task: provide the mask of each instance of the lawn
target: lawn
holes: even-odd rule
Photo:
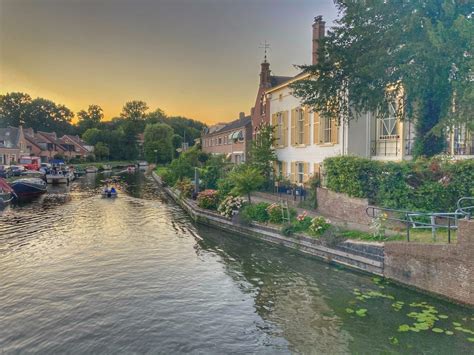
[[[445,244],[448,243],[448,233],[447,229],[438,229],[436,233],[436,238],[434,241],[431,230],[427,229],[410,229],[410,242],[426,243],[430,244],[437,243],[441,243]],[[369,241],[387,242],[398,241],[406,241],[406,232],[396,235],[392,236],[388,236],[382,239],[374,238],[373,234],[364,232],[356,231],[345,231],[341,233],[343,237],[350,239]],[[451,230],[451,243],[457,243],[456,230]]]

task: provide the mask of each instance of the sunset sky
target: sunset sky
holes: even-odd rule
[[[294,64],[310,63],[311,57],[311,26],[314,16],[322,14],[328,25],[337,15],[332,0],[0,0],[0,93],[15,91],[27,92],[33,97],[41,96],[66,105],[75,112],[93,103],[103,107],[107,119],[117,116],[126,101],[137,99],[146,101],[151,109],[160,108],[170,115],[181,115],[211,123],[235,119],[240,111],[248,113],[255,100],[260,64],[263,58],[263,50],[258,47],[265,39],[272,45],[268,56],[274,75],[295,75]]]

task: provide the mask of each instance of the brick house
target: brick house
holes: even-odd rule
[[[9,127],[5,128],[0,128],[0,164],[10,165],[14,163],[18,162],[20,156],[25,155],[29,155],[30,153],[26,139],[22,127]]]
[[[248,156],[249,151],[252,138],[252,121],[250,116],[245,116],[244,112],[241,112],[238,119],[228,123],[220,123],[205,129],[202,133],[201,138],[202,151],[212,154],[222,154],[229,158],[234,163],[238,164],[246,161]]]

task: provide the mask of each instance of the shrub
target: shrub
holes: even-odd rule
[[[160,179],[161,177],[162,183],[166,186],[174,186],[177,180],[177,178],[170,169],[163,169],[160,174]]]
[[[263,223],[265,223],[269,221],[269,214],[267,210],[267,209],[270,204],[265,202],[260,202],[260,203],[248,205],[244,207],[243,211],[242,209],[242,214],[244,214],[250,218],[251,220]]]
[[[303,213],[297,216],[296,219],[293,224],[294,228],[296,232],[303,232],[309,230],[310,225],[311,227],[312,219],[308,217],[306,212],[303,212]]]
[[[223,179],[219,179],[217,183],[217,189],[219,193],[219,196],[224,197],[225,197],[232,194],[231,191],[234,189],[235,185],[232,180],[228,179],[229,178],[225,178]]]
[[[197,203],[199,207],[207,209],[216,210],[218,205],[219,200],[218,193],[216,190],[212,190],[208,189],[203,191],[199,193],[197,199]]]
[[[274,203],[270,205],[266,209],[269,216],[269,221],[272,223],[278,224],[282,223],[283,219],[282,209],[281,205],[277,203]]]
[[[320,236],[328,230],[331,225],[329,220],[327,220],[323,217],[316,217],[312,219],[311,224],[309,228],[309,232],[313,235],[316,236]]]
[[[228,196],[219,206],[218,210],[222,216],[229,218],[233,216],[238,213],[238,212],[242,207],[244,202],[242,198],[238,197]]]
[[[181,197],[189,198],[191,197],[194,190],[194,186],[189,178],[184,178],[183,180],[179,181],[176,182],[175,186],[181,193]]]

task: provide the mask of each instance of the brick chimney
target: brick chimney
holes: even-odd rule
[[[314,22],[312,26],[313,30],[312,43],[313,41],[312,58],[312,65],[316,65],[318,62],[318,53],[320,45],[319,41],[325,36],[325,23],[322,19],[322,16],[317,16],[314,18]]]
[[[245,119],[245,113],[244,112],[240,112],[239,115],[239,120],[242,121]]]

